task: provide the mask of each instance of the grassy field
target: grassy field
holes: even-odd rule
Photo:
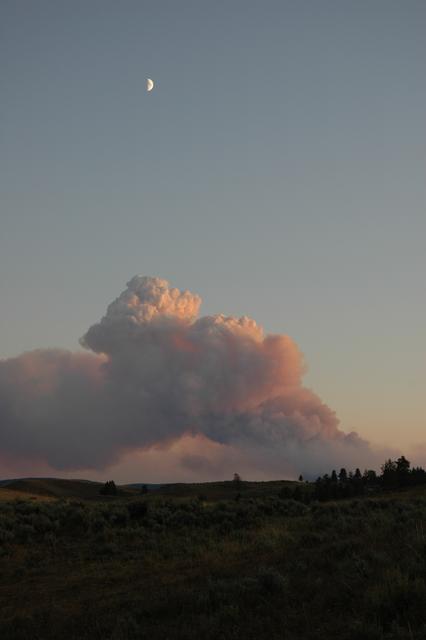
[[[13,489],[4,488],[0,488],[0,501],[28,500],[41,501],[45,501],[54,500],[54,498],[50,496],[31,492],[32,491],[24,491]]]
[[[426,634],[426,491],[417,489],[333,502],[307,504],[284,497],[283,489],[289,483],[243,483],[238,487],[232,482],[195,485],[170,485],[142,496],[129,492],[113,498],[69,497],[72,485],[62,486],[66,497],[41,500],[21,499],[0,501],[0,638],[4,640],[133,639],[168,640],[216,639],[361,640],[425,640]],[[53,491],[50,480],[41,489]],[[80,484],[75,484],[73,492],[84,491]],[[34,493],[32,481],[25,486]],[[14,491],[6,486],[0,492]]]

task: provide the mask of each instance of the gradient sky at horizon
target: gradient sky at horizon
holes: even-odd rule
[[[0,171],[1,193],[0,234],[0,357],[9,357],[34,348],[54,346],[78,349],[78,340],[137,272],[162,277],[203,296],[202,314],[250,315],[269,332],[287,333],[299,343],[308,363],[307,383],[338,413],[344,431],[354,430],[374,442],[401,448],[426,462],[424,390],[426,375],[426,304],[424,291],[426,220],[426,5],[423,1],[363,0],[352,1],[216,0],[123,0],[25,1],[3,0],[0,6]],[[155,90],[147,95],[144,80],[149,76],[155,80]]]

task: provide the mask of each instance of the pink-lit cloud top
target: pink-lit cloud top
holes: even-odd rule
[[[192,443],[186,453],[183,444],[179,451],[180,463],[206,477],[205,469],[212,465],[212,475],[228,464],[231,473],[233,461],[254,472],[274,476],[295,473],[300,470],[314,474],[338,465],[360,465],[377,464],[377,457],[368,444],[354,433],[346,434],[341,430],[335,413],[314,393],[302,385],[304,362],[297,345],[287,335],[264,335],[262,328],[248,317],[237,318],[220,315],[199,317],[200,296],[171,287],[165,279],[136,276],[127,285],[126,289],[108,308],[105,316],[82,337],[81,344],[89,351],[75,353],[53,349],[28,352],[18,357],[0,361],[0,443],[3,454],[8,460],[40,462],[55,470],[100,469],[116,464],[131,453],[151,450],[167,452],[173,449],[176,462],[176,443],[197,442],[196,454]]]

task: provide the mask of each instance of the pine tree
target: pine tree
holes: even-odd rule
[[[101,489],[100,492],[101,495],[117,495],[118,491],[114,481],[112,479],[111,481],[107,481]]]
[[[233,479],[233,483],[236,488],[240,488],[242,481],[241,477],[238,473],[234,473]]]
[[[410,478],[410,462],[403,456],[402,456],[396,460],[396,466],[397,482],[399,487],[407,486],[409,482]]]
[[[396,463],[389,458],[381,467],[382,474],[381,475],[381,479],[382,483],[385,488],[393,487],[397,485],[397,467]]]
[[[340,472],[339,473],[339,480],[341,483],[345,483],[347,480],[347,472],[345,468],[341,468]]]

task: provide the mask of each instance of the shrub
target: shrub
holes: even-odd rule
[[[393,621],[401,621],[408,619],[414,622],[423,620],[424,614],[424,604],[426,601],[426,588],[425,581],[420,578],[411,578],[405,574],[397,567],[387,570],[382,581],[371,588],[367,594],[368,601],[372,609],[379,617],[384,625],[388,625]]]
[[[146,502],[141,500],[140,500],[129,503],[127,506],[127,508],[130,518],[133,520],[139,520],[145,518],[148,512],[148,507]]]
[[[24,543],[31,540],[35,534],[35,529],[31,525],[25,524],[17,524],[15,531],[15,536],[18,542]]]
[[[111,640],[142,640],[141,629],[139,625],[135,619],[129,614],[127,615],[118,617],[110,637]]]
[[[288,582],[286,578],[278,571],[272,567],[264,567],[259,570],[257,575],[257,579],[259,586],[260,584],[261,589],[271,594],[282,593],[286,591],[288,587]]]

